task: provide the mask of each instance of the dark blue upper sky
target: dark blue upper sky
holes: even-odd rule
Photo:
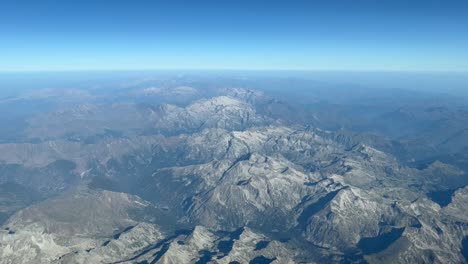
[[[83,70],[106,69],[291,69],[316,70],[421,70],[468,71],[468,1],[444,0],[368,0],[250,1],[246,0],[228,1],[173,1],[65,0],[0,0],[0,70]]]

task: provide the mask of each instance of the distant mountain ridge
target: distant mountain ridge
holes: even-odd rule
[[[468,234],[468,211],[466,207],[468,176],[463,160],[443,159],[447,155],[461,155],[467,140],[463,129],[440,142],[439,136],[444,127],[452,133],[463,126],[464,113],[441,108],[429,108],[424,112],[400,109],[380,116],[379,122],[405,127],[415,122],[430,124],[433,129],[413,140],[434,140],[439,145],[427,144],[415,147],[408,138],[400,139],[382,135],[351,132],[340,129],[333,131],[321,127],[323,117],[299,113],[297,118],[293,116],[300,107],[285,100],[276,99],[262,91],[238,88],[213,88],[203,92],[189,85],[172,88],[140,87],[119,90],[121,94],[129,93],[129,102],[104,102],[92,97],[76,104],[28,117],[22,140],[0,144],[0,190],[9,190],[0,192],[0,263],[322,263],[326,262],[361,263],[464,263],[465,239]],[[184,104],[134,101],[142,95],[183,96]],[[442,157],[429,160],[422,166],[430,148]],[[443,204],[432,194],[449,190]]]

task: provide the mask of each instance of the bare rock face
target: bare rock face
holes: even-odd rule
[[[1,242],[0,253],[7,261],[4,263],[44,263],[68,259],[72,256],[92,260],[94,257],[77,255],[81,251],[88,253],[94,250],[101,251],[110,256],[119,258],[131,253],[149,243],[156,241],[162,237],[160,231],[152,224],[141,222],[145,210],[152,205],[140,199],[127,194],[104,191],[94,191],[79,187],[78,189],[47,200],[36,205],[22,210],[13,215],[4,226],[3,231],[0,235]],[[108,245],[107,250],[102,249],[104,244]],[[102,262],[106,258],[103,258],[96,262]],[[111,241],[107,238],[115,238]],[[117,241],[120,237],[125,238]],[[95,258],[101,254],[96,254]]]
[[[278,110],[291,110],[286,103],[269,97],[262,92],[239,88],[218,90],[210,96],[202,98],[207,93],[190,86],[178,85],[174,88],[152,86],[130,89],[127,95],[132,98],[146,97],[144,103],[122,101],[110,103],[95,101],[33,116],[28,118],[24,141],[0,144],[0,263],[292,263],[466,263],[468,224],[468,190],[466,186],[466,170],[456,164],[438,160],[427,161],[424,166],[414,166],[397,156],[397,143],[389,141],[374,143],[381,139],[339,131],[331,132],[283,119]],[[176,94],[182,96],[182,101],[167,99],[172,103],[150,104],[147,98],[168,98]]]

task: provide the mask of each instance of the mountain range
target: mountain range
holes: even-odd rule
[[[177,78],[172,80],[131,83],[115,89],[99,88],[88,90],[47,90],[18,95],[0,101],[0,108],[15,112],[0,133],[0,263],[316,263],[468,263],[468,110],[462,106],[429,105],[416,101],[409,106],[375,103],[356,104],[341,98],[335,102],[317,89],[318,98],[305,95],[302,103],[269,89],[257,89],[258,83],[237,87],[232,85],[235,81]]]

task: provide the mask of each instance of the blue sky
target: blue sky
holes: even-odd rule
[[[368,0],[250,1],[246,0],[228,1],[202,1],[84,0],[77,1],[67,0],[0,0],[0,71],[112,70],[165,69],[240,69],[273,70],[277,69],[324,70],[468,71],[468,1],[446,0]]]

